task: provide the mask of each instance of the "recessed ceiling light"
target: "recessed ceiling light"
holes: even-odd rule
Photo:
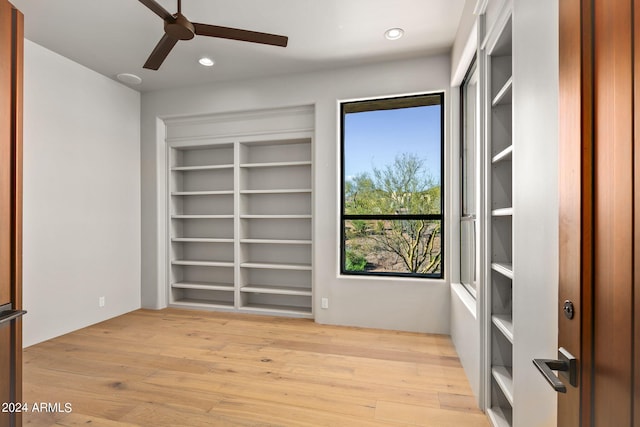
[[[203,57],[198,60],[198,61],[201,65],[209,67],[213,66],[215,62],[214,61],[213,59],[207,57]]]
[[[388,29],[385,33],[385,37],[389,40],[396,40],[400,38],[404,35],[404,30],[400,28],[390,28],[392,29]]]
[[[128,73],[121,73],[116,76],[118,80],[124,83],[133,85],[137,85],[141,84],[142,80],[140,77],[134,74]]]

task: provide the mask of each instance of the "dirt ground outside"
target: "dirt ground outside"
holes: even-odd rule
[[[409,273],[411,272],[400,255],[383,247],[380,241],[380,233],[393,233],[388,226],[383,229],[375,231],[371,227],[356,229],[350,221],[346,223],[347,229],[345,230],[347,251],[351,251],[357,256],[363,256],[366,260],[366,264],[363,271],[368,272],[378,272]],[[440,253],[441,242],[440,233],[437,233],[433,247],[430,252],[433,258]],[[436,268],[431,274],[438,274],[441,270],[441,261]],[[434,225],[430,225],[432,231],[435,227]],[[408,236],[404,238],[411,240]]]

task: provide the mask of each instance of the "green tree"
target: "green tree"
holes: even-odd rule
[[[432,177],[426,168],[424,160],[411,153],[399,154],[391,163],[380,169],[373,167],[373,178],[366,173],[359,174],[350,181],[345,189],[346,214],[439,214],[441,209],[440,186]],[[441,228],[440,221],[417,219],[400,219],[396,220],[380,220],[370,228],[375,231],[369,234],[375,245],[374,250],[390,252],[398,256],[408,271],[415,273],[433,273],[440,267],[441,255],[439,240]]]
[[[371,178],[368,173],[364,172],[353,177],[345,182],[345,213],[350,214],[373,213],[377,213],[376,198],[376,191],[373,180]]]
[[[367,263],[366,259],[359,251],[351,250],[346,251],[346,260],[345,258],[346,266],[346,271],[364,271]]]
[[[439,187],[426,169],[424,160],[412,153],[404,153],[397,156],[392,162],[381,169],[373,168],[373,185],[378,192],[380,208],[386,213],[395,214],[424,214],[439,213],[440,205],[440,197]]]
[[[441,256],[440,247],[436,244],[440,234],[441,227],[439,221],[417,220],[399,220],[390,221],[384,232],[372,235],[372,239],[377,243],[379,248],[396,254],[404,264],[408,271],[415,273],[431,273],[437,271],[440,266]]]

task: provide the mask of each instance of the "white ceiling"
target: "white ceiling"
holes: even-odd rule
[[[199,36],[191,40],[179,42],[157,72],[141,68],[163,33],[163,21],[137,0],[10,0],[25,16],[25,37],[32,41],[111,78],[120,73],[132,73],[142,77],[143,83],[133,88],[143,91],[220,81],[325,69],[363,63],[420,56],[445,52],[451,48],[466,0],[183,0],[182,12],[190,21],[285,35],[289,37],[288,47],[284,48]],[[402,27],[406,35],[396,42],[384,39],[384,31],[393,27]],[[199,65],[196,60],[203,55],[212,57],[217,63],[208,69]],[[172,13],[177,10],[176,0],[157,0],[163,7]]]

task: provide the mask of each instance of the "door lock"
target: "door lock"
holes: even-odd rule
[[[577,387],[577,379],[578,375],[577,368],[577,359],[570,353],[566,349],[561,347],[558,351],[558,360],[546,359],[533,359],[534,364],[556,392],[565,393],[567,390],[565,385],[552,371],[558,371],[561,377],[567,380],[572,387]]]
[[[563,307],[563,311],[565,315],[568,319],[573,319],[573,318],[575,314],[575,309],[574,305],[571,300],[566,300],[564,303]]]

